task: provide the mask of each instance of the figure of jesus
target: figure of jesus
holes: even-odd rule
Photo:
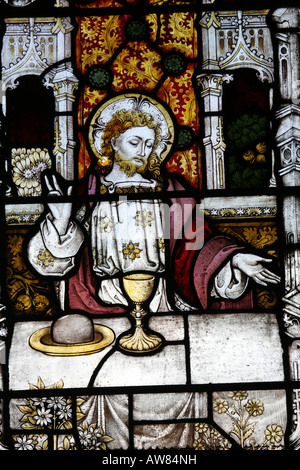
[[[230,238],[213,232],[206,222],[202,228],[204,243],[198,249],[188,250],[185,239],[177,240],[181,227],[172,227],[167,241],[163,212],[161,192],[167,195],[167,189],[181,189],[183,196],[170,201],[170,211],[174,205],[173,222],[187,220],[187,213],[178,215],[178,208],[191,207],[190,218],[195,206],[184,198],[184,188],[175,178],[163,179],[160,172],[160,161],[157,150],[162,141],[161,128],[150,113],[140,109],[118,109],[104,126],[101,135],[101,142],[97,142],[100,156],[86,178],[87,196],[93,196],[90,203],[83,205],[75,214],[71,202],[50,202],[50,196],[63,196],[63,191],[55,174],[45,177],[49,200],[49,211],[28,243],[28,258],[38,273],[58,279],[68,279],[69,308],[73,309],[80,308],[92,313],[115,312],[128,304],[122,288],[121,278],[126,274],[140,271],[155,274],[157,281],[156,288],[150,304],[150,311],[171,311],[175,307],[182,309],[195,308],[207,308],[211,298],[230,302],[244,298],[250,278],[260,285],[276,284],[280,281],[279,277],[266,267],[273,261],[251,252]],[[165,272],[174,277],[169,283]],[[72,189],[71,184],[66,192],[70,197]],[[155,193],[153,198],[140,193]],[[98,137],[96,128],[94,135],[95,141]],[[135,198],[131,195],[136,193],[140,196]]]

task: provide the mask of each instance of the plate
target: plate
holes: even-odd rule
[[[48,355],[55,356],[74,356],[94,354],[101,351],[110,345],[115,340],[115,334],[111,329],[105,326],[96,324],[94,327],[94,340],[90,342],[66,344],[54,342],[51,337],[51,327],[41,329],[32,334],[29,340],[29,343],[32,348]]]

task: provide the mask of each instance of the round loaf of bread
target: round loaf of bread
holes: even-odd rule
[[[86,316],[82,314],[75,313],[73,314],[65,315],[54,321],[52,325],[51,332],[52,339],[55,343],[66,344],[86,343],[94,340],[94,329],[93,322]]]

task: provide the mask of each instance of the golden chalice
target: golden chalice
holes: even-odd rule
[[[130,313],[135,319],[136,323],[134,332],[131,334],[126,334],[120,338],[119,343],[120,348],[127,352],[136,353],[147,353],[157,349],[162,345],[162,337],[151,332],[147,333],[144,329],[143,323],[143,319],[148,312],[143,308],[143,304],[148,300],[152,293],[155,281],[155,275],[144,273],[135,273],[123,276],[123,285],[126,293],[130,300],[134,303],[134,307]]]

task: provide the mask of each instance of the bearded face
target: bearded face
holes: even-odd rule
[[[115,152],[114,162],[120,167],[120,170],[125,172],[130,177],[137,173],[144,175],[147,168],[148,159],[151,154],[152,153],[155,141],[155,131],[145,126],[143,127],[133,127],[118,136],[119,137],[112,138],[111,143],[112,147]]]
[[[121,171],[125,172],[128,177],[132,177],[135,173],[138,173],[144,176],[146,172],[147,168],[147,161],[140,160],[138,156],[134,156],[130,161],[127,157],[124,157],[120,152],[116,152],[115,156],[114,157],[114,161],[119,167]]]

